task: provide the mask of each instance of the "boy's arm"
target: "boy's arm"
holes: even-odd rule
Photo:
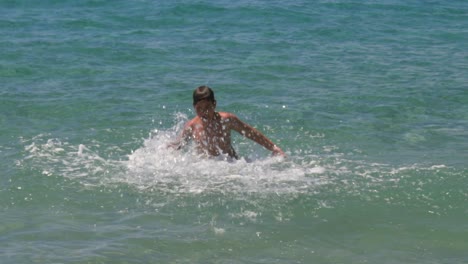
[[[246,137],[252,140],[273,152],[273,155],[277,155],[286,156],[282,149],[277,146],[269,139],[259,131],[246,123],[242,121],[236,116],[233,114],[229,114],[229,118],[231,126],[231,128]]]
[[[192,132],[191,122],[189,122],[184,126],[183,130],[174,142],[169,143],[167,146],[168,147],[174,148],[178,150],[182,148],[189,140],[191,138]]]

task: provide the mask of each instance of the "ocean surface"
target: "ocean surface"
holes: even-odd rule
[[[53,0],[1,0],[0,5],[0,263],[308,263],[451,264],[468,263],[468,1],[384,0],[251,1]],[[272,157],[269,151],[235,133],[232,144],[242,158],[236,161],[199,157],[190,146],[178,152],[168,148],[186,121],[194,117],[191,94],[199,85],[208,85],[216,92],[217,110],[231,112],[264,133],[287,153],[287,158]]]

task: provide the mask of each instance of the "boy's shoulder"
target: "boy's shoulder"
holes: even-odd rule
[[[218,113],[222,119],[228,119],[237,118],[237,116],[235,114],[227,112],[218,112]]]
[[[219,115],[222,123],[229,126],[230,128],[234,128],[234,129],[239,126],[240,122],[239,118],[234,114],[233,113],[225,112],[218,112]]]
[[[201,120],[200,117],[197,116],[187,122],[185,126],[188,127],[193,127],[194,125],[201,124]]]

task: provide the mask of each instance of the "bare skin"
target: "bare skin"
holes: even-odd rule
[[[285,153],[269,139],[259,131],[242,121],[235,114],[224,112],[215,112],[216,101],[205,100],[201,100],[194,106],[197,116],[191,120],[185,125],[183,130],[177,141],[170,145],[174,147],[180,147],[183,141],[187,141],[192,138],[197,144],[199,150],[213,156],[224,154],[237,159],[238,157],[231,144],[231,129],[237,132],[261,145],[272,152],[273,155],[285,156]]]

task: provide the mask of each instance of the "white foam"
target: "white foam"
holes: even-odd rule
[[[67,142],[63,142],[59,139],[53,138],[45,138],[49,135],[40,135],[35,137],[29,142],[25,141],[25,150],[27,154],[23,160],[17,164],[21,166],[28,164],[34,168],[41,170],[43,175],[50,176],[60,176],[72,179],[83,178],[82,183],[85,185],[93,185],[102,184],[108,176],[104,175],[111,170],[116,170],[122,166],[120,162],[103,158],[96,152],[92,150],[94,147],[88,147],[83,144],[75,146]]]
[[[116,160],[103,157],[106,150],[114,152],[117,147],[113,146],[102,147],[100,142],[74,145],[56,138],[48,138],[49,135],[39,135],[30,140],[24,140],[26,156],[18,165],[22,166],[26,163],[39,170],[46,176],[60,176],[77,180],[85,186],[92,186],[125,183],[143,191],[150,190],[158,190],[163,192],[180,194],[221,193],[241,194],[250,193],[271,193],[275,194],[308,192],[312,188],[328,181],[319,177],[324,173],[325,169],[310,161],[300,163],[292,157],[286,158],[279,157],[261,156],[248,161],[244,158],[234,160],[223,157],[209,158],[200,156],[189,146],[183,150],[178,151],[166,146],[175,139],[185,121],[186,117],[178,114],[176,127],[165,131],[155,130],[150,133],[150,137],[143,142],[142,146],[129,154]],[[253,153],[246,153],[248,156]]]
[[[260,192],[272,192],[277,193],[302,192],[318,183],[311,174],[319,174],[325,170],[321,168],[300,166],[289,160],[279,157],[265,157],[250,161],[245,159],[235,160],[224,157],[209,158],[199,156],[190,146],[185,150],[178,151],[167,147],[173,137],[172,133],[158,131],[152,138],[145,140],[144,145],[129,155],[126,165],[128,169],[127,172],[121,180],[142,188],[158,186],[166,191],[173,192],[199,193],[206,192],[235,192],[239,193]]]
[[[101,142],[74,144],[42,134],[28,140],[23,138],[25,157],[16,162],[16,166],[28,166],[41,172],[45,176],[59,176],[75,180],[85,186],[111,186],[125,184],[142,192],[154,192],[179,196],[188,195],[225,194],[240,200],[251,195],[262,196],[267,200],[277,195],[290,194],[294,197],[298,194],[320,192],[319,186],[330,184],[338,186],[334,189],[359,194],[371,187],[377,189],[389,182],[391,187],[405,177],[407,171],[429,170],[434,171],[448,169],[442,164],[427,166],[415,164],[396,167],[386,164],[369,163],[365,161],[349,160],[340,153],[326,151],[320,155],[314,155],[310,149],[292,150],[287,158],[271,157],[266,154],[257,155],[254,149],[245,148],[244,144],[239,154],[248,157],[256,157],[251,159],[230,160],[225,157],[209,158],[200,156],[189,146],[182,150],[175,150],[166,146],[176,138],[186,120],[185,115],[176,115],[176,127],[166,130],[161,129],[152,131],[147,139],[143,140],[141,147],[127,154],[116,146],[106,146]],[[232,217],[255,222],[257,211],[246,208]],[[116,158],[104,158],[112,155],[106,155],[115,152],[123,153]],[[287,215],[277,215],[278,219],[287,220]],[[322,207],[333,206],[325,201]]]

